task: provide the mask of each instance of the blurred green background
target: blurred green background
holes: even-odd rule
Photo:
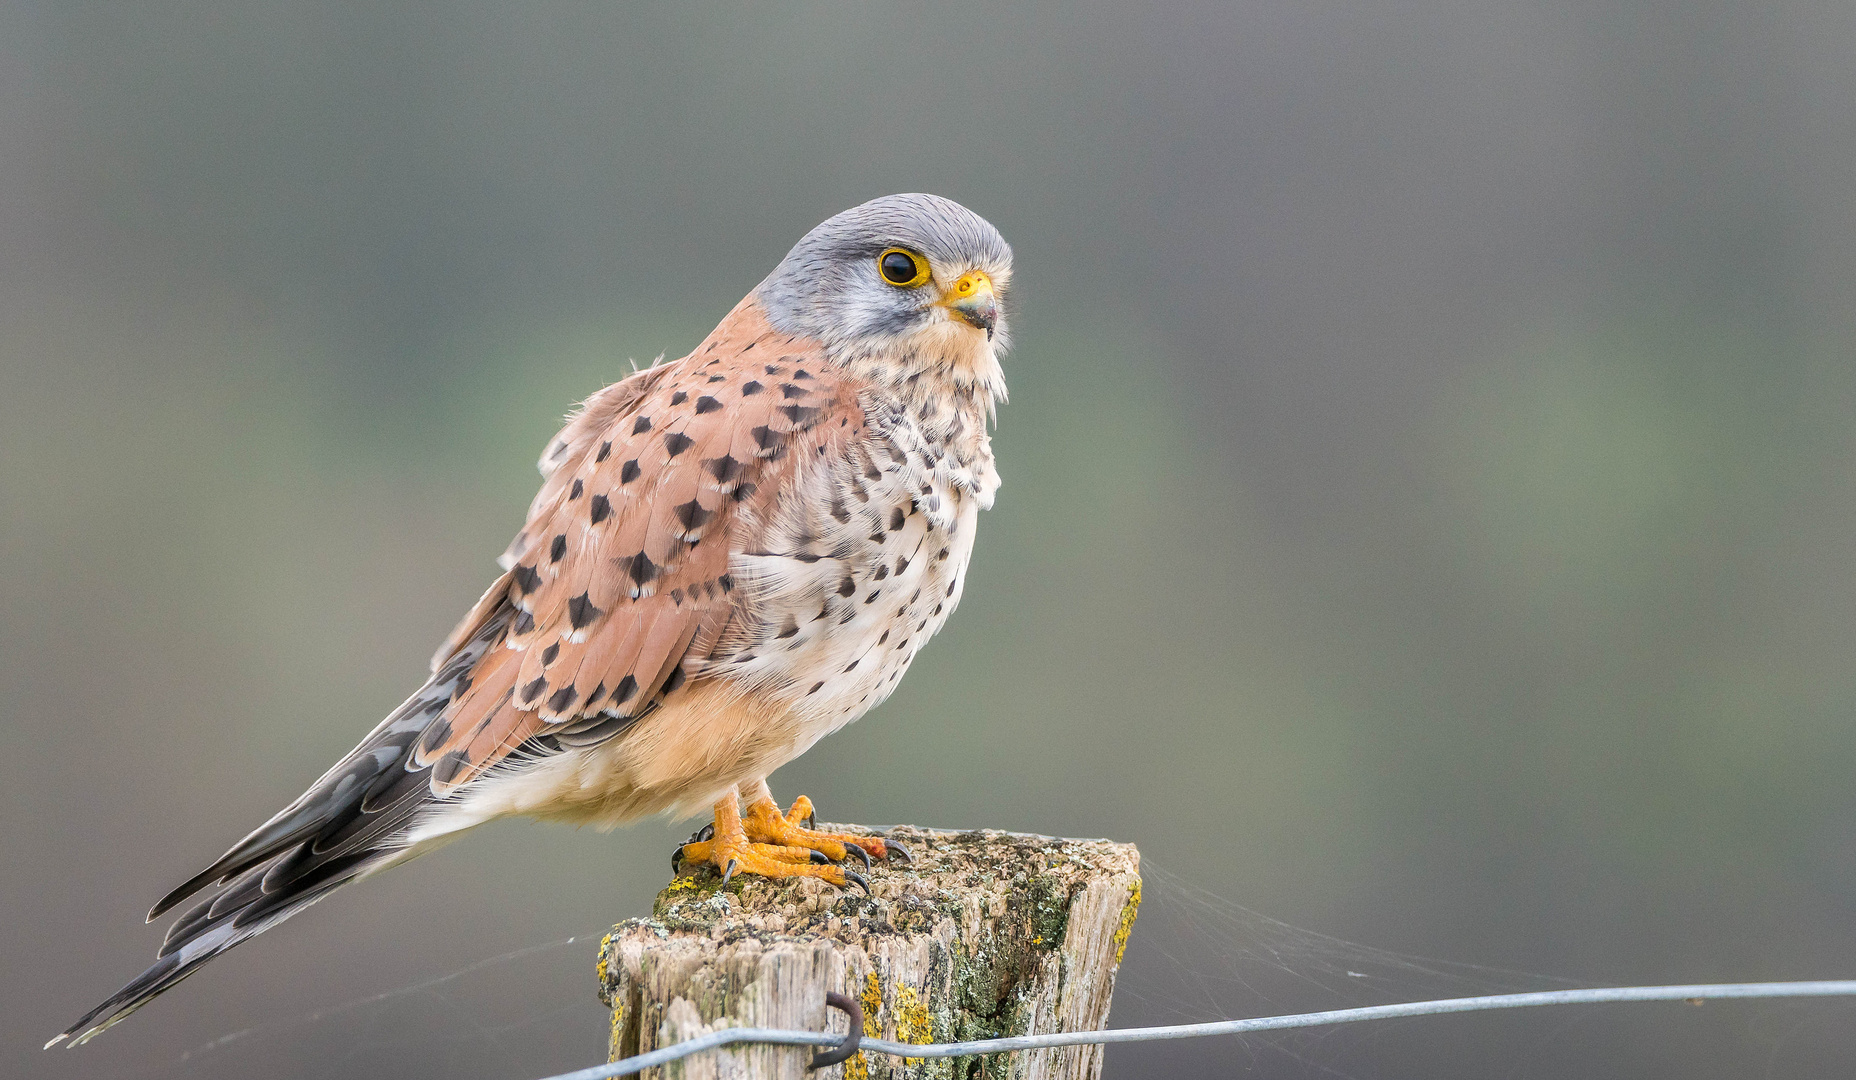
[[[1124,1026],[1392,1000],[1475,987],[1856,976],[1856,6],[1840,0],[1414,0],[1401,4],[508,4],[203,2],[0,5],[0,1074],[57,1077],[532,1077],[601,1060],[605,1033],[587,940],[374,1004],[317,1012],[645,911],[687,826],[650,823],[616,834],[503,825],[353,890],[231,955],[81,1052],[36,1048],[153,956],[146,905],[298,792],[420,681],[427,655],[486,582],[537,481],[532,463],[568,405],[658,354],[681,355],[817,220],[901,189],[945,193],[992,219],[1017,248],[1011,390],[995,439],[1005,487],[984,523],[964,606],[888,704],[774,778],[839,820],[998,827],[1132,840],[1175,884],[1151,890],[1112,1020]],[[1447,1018],[1254,1044],[1190,1042],[1110,1054],[1111,1076],[1847,1076],[1856,1059],[1856,1004],[1820,1003]],[[1223,910],[1224,901],[1380,948],[1539,973],[1439,980],[1416,968],[1349,990],[1347,952]]]

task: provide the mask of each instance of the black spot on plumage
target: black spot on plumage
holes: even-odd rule
[[[595,463],[602,463],[611,454],[612,444],[610,441],[606,441],[601,444],[600,450],[596,453]]]
[[[876,642],[876,644],[880,645],[885,643],[889,636],[889,631],[886,629]]]
[[[723,574],[716,579],[717,583],[724,592],[732,591],[735,584],[730,574]]]
[[[705,395],[697,399],[694,411],[697,415],[701,415],[720,410],[722,406],[721,402],[712,396]]]
[[[600,616],[603,612],[591,603],[589,593],[584,591],[569,601],[568,612],[572,628],[577,631],[584,628]]]
[[[874,602],[881,595],[881,589],[873,590],[866,598],[864,603],[869,604]]]
[[[892,508],[889,518],[888,527],[890,531],[899,531],[905,521],[905,515],[901,507]]]
[[[540,576],[535,566],[523,564],[516,567],[512,572],[512,579],[521,594],[526,595],[534,591],[540,583]]]
[[[784,398],[789,400],[806,396],[809,392],[804,388],[799,387],[790,383],[782,383],[779,388]]]
[[[884,529],[878,528],[869,534],[868,538],[872,543],[880,544],[884,542],[886,538],[886,534]]]
[[[856,590],[856,585],[854,577],[847,573],[841,580],[840,584],[837,590],[838,595],[848,597],[854,594]]]
[[[950,550],[944,547],[939,550],[935,557],[937,561],[945,561],[949,556]]]
[[[560,642],[555,642],[547,647],[542,653],[542,661],[544,666],[552,665],[558,657],[560,650]]]
[[[634,696],[637,691],[637,679],[632,675],[628,674],[616,685],[611,695],[612,701],[616,704],[622,704]]]
[[[567,542],[564,534],[557,534],[552,541],[550,547],[550,562],[558,562],[564,557]]]
[[[764,373],[775,376],[782,374],[782,369],[774,365],[764,365]]]
[[[805,426],[815,422],[817,417],[821,410],[817,407],[798,405],[782,406],[778,411],[785,415],[795,426]]]
[[[522,704],[529,704],[535,701],[542,691],[546,688],[547,680],[539,676],[522,688],[519,697]]]
[[[741,387],[741,393],[744,397],[758,394],[764,389],[763,384],[758,381],[751,380]]]
[[[782,433],[774,432],[767,426],[763,425],[752,428],[750,433],[760,451],[770,451],[782,443],[785,437]]]
[[[725,381],[726,377],[727,376],[719,375],[713,375],[708,378],[707,382],[711,384],[717,383]]]
[[[814,377],[803,368],[795,370],[793,378],[797,380],[804,380],[811,379]]]
[[[576,477],[571,488],[569,496],[570,501],[578,499],[583,493],[583,481]]]
[[[684,592],[682,588],[674,588],[670,591],[669,595],[675,605],[680,606],[684,599]]]
[[[670,694],[681,688],[687,680],[687,676],[680,665],[673,669],[670,675],[667,679],[661,692],[665,694]]]
[[[688,400],[688,393],[683,391],[679,391],[674,394],[670,400],[670,405],[675,406],[680,405]]]
[[[636,418],[631,433],[635,435],[643,434],[649,432],[652,428],[650,417],[641,415]]]
[[[646,553],[641,551],[629,559],[628,574],[637,585],[642,586],[655,578],[659,571],[659,567],[651,561]]]
[[[630,459],[621,466],[620,481],[621,485],[627,484],[638,478],[642,471],[637,459]]]
[[[757,489],[756,485],[749,483],[743,483],[736,488],[733,494],[733,498],[738,502],[744,501],[752,496]]]
[[[680,432],[673,432],[665,435],[664,442],[668,455],[673,458],[685,451],[693,442],[692,438]]]
[[[829,510],[830,516],[835,520],[841,523],[848,523],[850,519],[850,513],[841,500],[835,498],[830,505]]]
[[[795,620],[789,615],[776,635],[776,639],[783,639],[795,636],[798,632],[798,626]]]
[[[898,557],[895,568],[895,573],[899,575],[903,573],[910,564],[910,560],[906,557]]]
[[[673,508],[673,512],[687,533],[696,530],[706,523],[713,515],[712,511],[705,509],[697,499],[692,499]]]
[[[531,613],[524,611],[519,614],[512,628],[512,632],[518,636],[526,633],[534,628],[535,623]]]
[[[957,578],[950,582],[945,595],[951,597],[959,583]]]
[[[740,463],[730,455],[725,455],[704,461],[705,467],[718,484],[726,485],[736,478],[740,470]]]
[[[742,350],[743,353],[750,351],[755,347],[756,342],[750,342],[744,346]]]
[[[550,711],[558,713],[568,709],[577,698],[577,691],[570,685],[555,692],[548,700],[547,707]]]
[[[602,680],[586,697],[589,704],[596,702],[605,694],[605,688]]]
[[[931,610],[931,616],[939,616],[943,610],[943,605],[938,604]]]
[[[879,581],[886,579],[890,572],[887,565],[880,565],[871,579]]]
[[[822,680],[814,684],[807,692],[808,695],[815,693],[823,687],[824,683]]]
[[[860,658],[851,662],[842,670],[846,673],[854,670],[860,662]]]
[[[604,521],[611,513],[610,501],[606,495],[602,494],[593,497],[589,505],[590,522],[595,525]]]

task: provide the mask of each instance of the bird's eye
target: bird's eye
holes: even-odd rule
[[[879,272],[886,282],[897,287],[910,288],[926,283],[930,274],[927,259],[903,248],[888,248],[878,258]]]

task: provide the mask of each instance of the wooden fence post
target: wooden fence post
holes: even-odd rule
[[[913,852],[914,863],[878,864],[867,873],[872,895],[836,889],[811,878],[780,882],[738,876],[724,891],[708,868],[678,876],[657,898],[653,916],[621,922],[602,943],[598,968],[601,998],[612,1008],[611,1060],[645,1052],[727,1026],[843,1031],[844,1016],[826,1009],[825,993],[839,991],[862,1002],[866,1037],[921,1043],[1100,1028],[1106,1025],[1114,979],[1140,900],[1139,856],[1133,845],[989,831],[947,832],[904,826],[885,832]],[[1073,1047],[970,1059],[906,1060],[862,1052],[844,1063],[807,1074],[812,1049],[760,1045],[706,1052],[645,1074],[649,1078],[765,1080],[909,1078],[1067,1080],[1100,1075],[1102,1047]]]

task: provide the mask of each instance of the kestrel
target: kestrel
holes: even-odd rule
[[[678,855],[734,873],[862,883],[840,860],[905,854],[889,843],[810,830],[807,798],[782,813],[769,793],[767,775],[884,700],[960,600],[980,510],[990,507],[999,483],[986,427],[1005,392],[999,358],[1008,341],[1000,305],[1011,276],[1011,250],[994,226],[951,200],[905,193],[863,203],[814,227],[689,356],[643,370],[589,397],[545,448],[539,464],[545,480],[493,583],[434,655],[431,678],[299,798],[153,906],[150,921],[207,887],[221,887],[174,921],[153,965],[53,1041],[86,1042],[221,954],[352,882],[418,855],[472,827],[508,815],[612,827],[658,813],[682,816],[712,807],[715,821]]]

